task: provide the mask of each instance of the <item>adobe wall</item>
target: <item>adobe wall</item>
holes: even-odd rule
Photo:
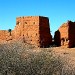
[[[39,47],[45,47],[49,46],[52,42],[52,37],[50,33],[49,23],[49,19],[47,17],[37,16],[29,16],[27,17],[20,17],[16,18],[16,24],[15,29],[10,32],[7,30],[0,30],[0,41],[4,41],[7,42],[11,40],[13,41],[14,40],[22,40],[24,42],[35,45]]]
[[[27,43],[32,44],[36,44],[34,45],[38,44],[39,45],[38,41],[39,39],[39,17],[34,17],[31,16],[27,17],[18,17],[16,20],[16,26],[14,30],[15,32],[15,39],[23,39],[23,41],[25,41]]]
[[[10,40],[13,40],[14,36],[13,29],[10,36],[10,32],[7,30],[0,30],[0,43],[2,43],[6,42]]]
[[[50,32],[49,23],[49,19],[46,17],[39,17],[40,22],[39,25],[39,29],[40,33],[39,31],[40,35],[40,40],[41,46],[46,46],[47,44],[47,46],[51,44],[52,44],[52,37]]]
[[[61,31],[57,30],[54,35],[54,44],[58,46],[61,46],[61,41],[60,32]]]
[[[6,37],[8,32],[5,30],[0,30],[0,40],[6,40]]]
[[[75,22],[68,21],[70,22],[68,22],[69,26],[69,31],[68,29],[69,35],[68,33],[69,39],[69,47],[75,47]]]
[[[73,47],[75,44],[75,38],[74,40],[75,36],[75,23],[70,21],[69,21],[66,23],[62,24],[58,30],[59,32],[56,31],[55,34],[55,44],[59,45],[60,46],[69,47]],[[58,38],[59,38],[59,39],[58,40]]]
[[[68,28],[69,28],[67,23],[63,23],[65,24],[62,24],[58,30],[58,31],[55,32],[55,44],[57,44],[59,46],[67,46],[68,44],[67,42],[66,44],[66,39],[68,39]],[[64,42],[65,43],[62,42],[63,40]]]
[[[18,17],[16,20],[16,26],[14,30],[15,34],[15,39],[19,39],[19,38],[24,40],[22,41],[26,41],[24,42],[31,44],[38,46],[46,46],[52,43],[52,38],[50,32],[49,23],[49,19],[47,17],[33,16],[30,16],[26,17]]]

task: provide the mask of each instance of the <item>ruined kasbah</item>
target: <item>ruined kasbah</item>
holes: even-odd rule
[[[69,47],[67,48],[75,47],[75,22],[69,21],[68,22],[61,25],[59,29],[55,32],[54,36],[54,40],[53,42],[52,37],[50,32],[50,28],[49,21],[48,17],[38,16],[28,16],[24,17],[17,17],[16,20],[16,25],[14,29],[15,30],[8,29],[10,30],[0,30],[0,41],[1,43],[6,42],[10,42],[14,40],[21,40],[26,43],[37,46],[38,47],[49,47],[50,45],[54,45],[62,47]]]

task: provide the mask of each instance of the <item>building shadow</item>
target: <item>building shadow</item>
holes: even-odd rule
[[[61,46],[61,41],[60,36],[60,32],[61,31],[57,30],[54,35],[54,44],[57,46]]]

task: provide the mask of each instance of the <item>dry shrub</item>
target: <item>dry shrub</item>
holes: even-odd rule
[[[4,44],[0,44],[0,75],[62,75],[62,73],[63,64],[62,63],[60,57],[57,57],[53,56],[53,54],[52,49],[43,48],[39,48],[40,51],[38,52],[34,52],[34,49],[38,50],[32,46],[24,43],[17,42],[13,42],[15,43]],[[22,54],[26,54],[25,55],[23,58]],[[67,75],[68,74],[63,74],[63,75]]]

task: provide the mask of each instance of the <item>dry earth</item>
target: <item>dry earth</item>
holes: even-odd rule
[[[56,47],[51,49],[54,51],[55,56],[58,56],[62,61],[60,62],[64,63],[62,70],[63,71],[65,72],[62,72],[62,75],[75,75],[75,48],[68,48],[60,47]]]
[[[5,44],[7,43],[3,44],[0,44],[0,75],[75,75],[75,48],[70,48],[58,47],[42,48],[35,48],[35,47],[28,44],[23,43],[18,41],[18,42],[11,43]]]
[[[73,64],[75,67],[75,48],[68,48],[60,47],[56,47],[54,48],[53,49],[54,53],[59,56],[63,59],[67,61],[68,61],[69,64]]]

